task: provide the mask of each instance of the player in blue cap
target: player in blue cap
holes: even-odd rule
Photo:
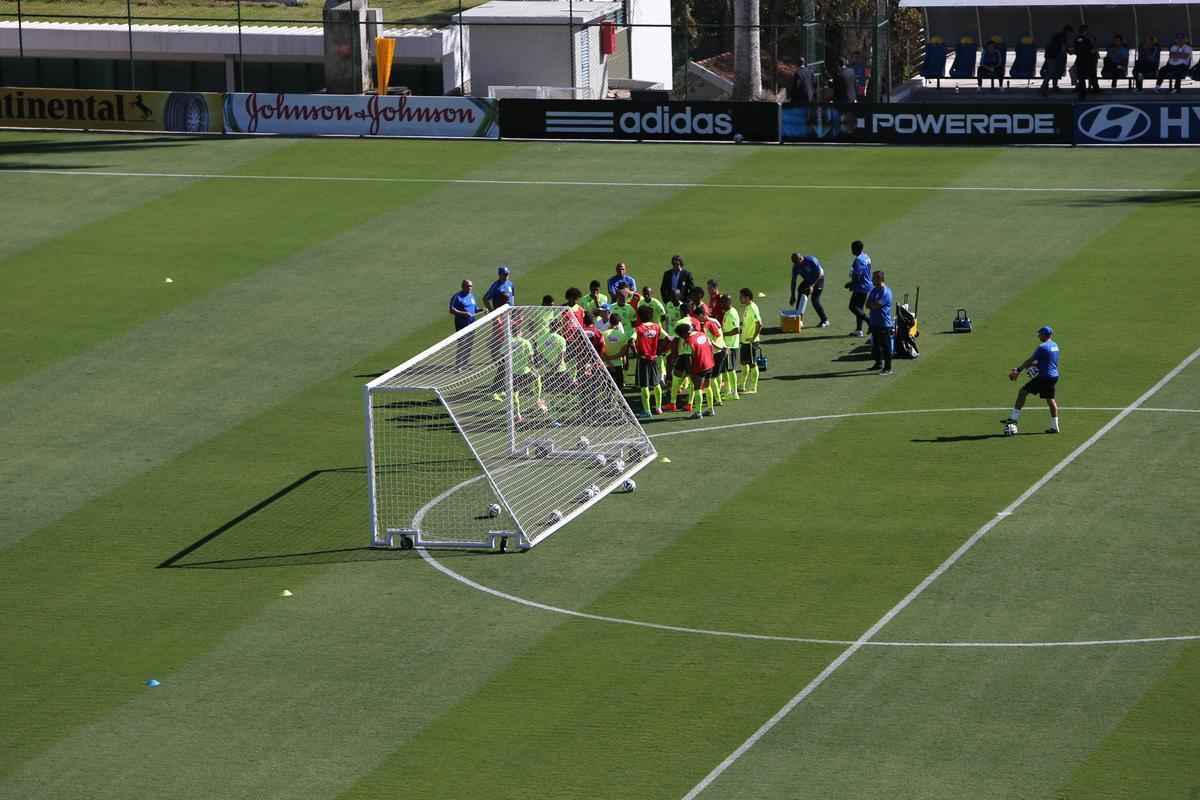
[[[1051,426],[1045,433],[1056,434],[1060,432],[1059,407],[1056,398],[1056,385],[1060,377],[1059,366],[1059,347],[1052,339],[1054,330],[1047,324],[1036,332],[1041,343],[1025,361],[1010,370],[1009,379],[1015,382],[1023,370],[1028,370],[1031,379],[1019,389],[1011,414],[1004,424],[1016,425],[1028,394],[1035,394],[1046,400],[1051,414]]]
[[[510,278],[510,268],[506,265],[502,265],[497,269],[498,277],[490,286],[483,297],[484,302],[489,310],[493,310],[507,303],[511,304],[515,303],[515,288]]]

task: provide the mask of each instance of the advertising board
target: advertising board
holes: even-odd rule
[[[899,104],[835,106],[784,106],[781,113],[783,142],[825,142],[903,144],[964,144],[987,145],[1036,144],[1071,144],[1073,121],[1071,106],[1067,105],[956,104]]]
[[[0,126],[21,127],[192,133],[222,132],[222,95],[215,93],[161,92],[19,88],[7,87],[0,90]]]
[[[498,138],[496,101],[478,98],[359,95],[327,95],[252,93],[230,93],[225,96],[225,130],[229,133],[277,134],[299,136],[343,135],[352,136],[462,138]]]
[[[779,107],[777,103],[671,101],[661,103],[612,100],[589,101],[513,99],[500,100],[500,123],[503,136],[509,138],[704,141],[740,141],[777,142],[779,138]]]
[[[1177,103],[1104,103],[1100,104],[1080,104],[1075,107],[1075,140],[1077,144],[1134,145],[1147,144],[1200,144],[1200,106]]]

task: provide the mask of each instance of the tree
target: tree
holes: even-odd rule
[[[735,26],[734,47],[734,57],[735,75],[733,94],[733,100],[756,100],[760,94],[762,86],[762,73],[760,35],[759,0],[734,0],[734,22]]]

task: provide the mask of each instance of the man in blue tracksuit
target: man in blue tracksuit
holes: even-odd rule
[[[1045,433],[1056,434],[1060,432],[1059,408],[1056,398],[1056,385],[1060,377],[1059,366],[1059,349],[1057,343],[1052,340],[1054,330],[1047,324],[1039,329],[1037,333],[1040,343],[1030,356],[1018,366],[1012,368],[1009,373],[1010,380],[1016,381],[1022,370],[1029,369],[1030,379],[1019,391],[1009,418],[1003,421],[1007,424],[1017,424],[1028,393],[1036,394],[1046,400],[1051,414],[1051,426]]]
[[[804,306],[803,298],[808,297],[820,318],[819,328],[829,327],[829,321],[820,301],[825,282],[824,270],[816,256],[807,256],[795,252],[791,254],[792,269],[790,299],[796,310],[803,316]],[[801,285],[797,288],[797,277],[801,278]]]
[[[873,286],[866,299],[872,340],[872,354],[875,362],[869,369],[880,370],[880,376],[892,375],[892,353],[891,340],[894,321],[892,308],[893,298],[892,291],[886,286],[883,271],[874,271],[872,276]]]
[[[864,306],[868,295],[872,289],[872,264],[870,256],[864,252],[863,242],[855,240],[851,245],[851,251],[854,257],[850,270],[850,280],[844,285],[851,293],[849,304],[849,310],[854,314],[856,321],[856,329],[849,334],[852,336],[863,337],[863,324],[869,325],[868,315],[864,311]]]
[[[510,278],[510,268],[506,265],[502,265],[497,269],[498,277],[489,287],[483,297],[484,302],[489,310],[493,310],[505,304],[515,304],[515,288]]]

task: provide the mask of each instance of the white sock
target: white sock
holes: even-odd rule
[[[1011,410],[1010,419],[1015,420],[1013,421],[1018,421],[1021,413],[1021,409],[1015,408]]]
[[[1057,432],[1061,432],[1060,425],[1059,417],[1054,415],[1051,419],[1051,428]]]

